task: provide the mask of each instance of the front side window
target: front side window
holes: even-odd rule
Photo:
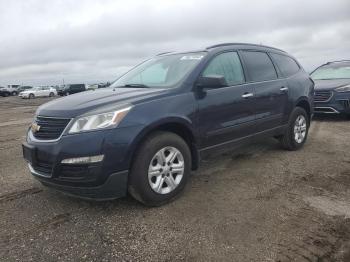
[[[243,59],[247,68],[250,78],[250,80],[255,82],[262,81],[274,80],[277,79],[277,74],[272,62],[268,55],[264,52],[254,51],[243,51],[242,54]]]
[[[299,71],[300,68],[298,64],[291,58],[287,56],[273,53],[271,53],[272,58],[275,62],[283,75],[283,76],[287,77],[291,76],[295,74]]]
[[[320,67],[314,71],[311,75],[311,77],[315,80],[319,80],[340,79],[350,79],[350,63],[332,63]]]
[[[212,59],[204,71],[203,70],[202,76],[207,77],[213,75],[219,75],[224,77],[228,85],[230,86],[244,83],[245,80],[241,63],[239,58],[237,52],[227,52],[218,55]]]
[[[115,81],[110,87],[125,87],[134,86],[168,88],[174,86],[185,78],[190,73],[206,54],[205,52],[196,52],[194,53],[174,54],[159,56],[150,59],[135,67]]]

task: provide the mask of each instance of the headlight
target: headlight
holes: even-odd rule
[[[350,92],[350,85],[347,85],[345,86],[334,89],[338,92]]]
[[[77,119],[70,128],[69,133],[76,133],[84,131],[89,131],[94,130],[101,129],[113,126],[116,127],[122,120],[130,110],[133,106],[129,106],[129,107],[121,109],[116,111],[103,113],[95,115],[87,116],[82,117]]]

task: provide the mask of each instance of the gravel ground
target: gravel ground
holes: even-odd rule
[[[272,139],[231,152],[212,157],[204,161],[198,171],[194,172],[181,198],[161,208],[146,208],[129,197],[109,202],[90,202],[69,197],[45,188],[32,178],[21,155],[21,143],[24,139],[27,127],[37,107],[50,99],[22,100],[16,97],[0,98],[0,261],[7,261],[224,261],[350,261],[350,121],[339,117],[318,117],[312,123],[308,141],[303,149],[297,152],[282,151],[277,142]]]

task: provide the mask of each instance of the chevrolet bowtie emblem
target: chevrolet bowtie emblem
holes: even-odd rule
[[[32,132],[35,133],[39,131],[40,130],[40,126],[36,123],[32,123],[31,128]]]

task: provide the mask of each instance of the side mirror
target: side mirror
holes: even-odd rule
[[[198,79],[196,85],[201,88],[204,89],[213,89],[218,88],[227,87],[228,85],[223,75],[210,75],[209,76],[203,77],[203,76]]]

